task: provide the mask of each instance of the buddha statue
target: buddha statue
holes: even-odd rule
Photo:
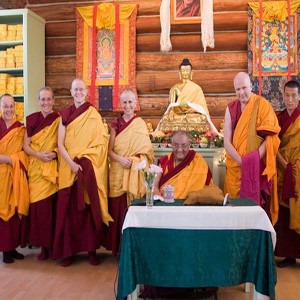
[[[102,118],[103,124],[106,131],[107,135],[109,135],[109,130],[108,125],[106,119]]]
[[[162,131],[164,132],[181,130],[188,131],[194,130],[201,133],[210,130],[217,131],[211,121],[205,98],[202,90],[200,86],[192,81],[192,66],[190,61],[185,57],[179,67],[179,76],[181,81],[170,88],[169,97],[170,102],[167,110],[157,126],[156,131]]]
[[[153,128],[152,124],[148,118],[146,125],[148,130],[149,135],[150,134],[153,133]]]

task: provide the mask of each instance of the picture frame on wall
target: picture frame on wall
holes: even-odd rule
[[[187,24],[200,23],[201,21],[201,9],[202,1],[204,0],[171,0],[171,7],[170,5],[171,13],[171,24]]]

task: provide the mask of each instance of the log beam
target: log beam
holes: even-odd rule
[[[100,2],[96,1],[73,1],[72,5],[70,2],[60,0],[28,0],[28,3],[26,7],[32,10],[42,17],[48,21],[55,20],[75,20],[75,11],[76,7],[81,6],[85,6],[92,5]],[[214,0],[214,12],[225,12],[229,10],[237,12],[242,11],[247,11],[247,5],[249,1],[245,0]],[[140,0],[135,2],[139,2],[138,14],[139,16],[146,15],[159,15],[161,0]],[[124,1],[120,0],[117,2],[132,3],[133,1]],[[253,2],[259,2],[257,0]]]
[[[247,32],[215,32],[215,49],[207,48],[207,51],[247,51]],[[50,56],[53,55],[71,55],[76,53],[76,37],[66,37],[62,38],[46,38],[46,55]],[[172,52],[196,52],[203,51],[200,34],[189,34],[185,35],[173,35],[171,38],[173,48]],[[159,34],[152,34],[150,35],[143,35],[137,36],[137,52],[160,52],[160,38]],[[230,40],[228,37],[230,34]]]

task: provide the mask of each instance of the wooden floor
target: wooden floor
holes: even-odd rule
[[[88,299],[111,300],[115,299],[115,295],[117,270],[117,259],[104,250],[98,251],[98,254],[101,260],[101,264],[95,267],[88,265],[87,256],[83,254],[77,256],[75,261],[70,267],[66,268],[59,266],[57,262],[48,260],[43,262],[37,261],[38,249],[28,249],[26,248],[19,251],[26,255],[24,261],[18,261],[9,265],[2,263],[2,252],[0,255],[0,299],[5,300],[18,299],[22,300],[45,299]],[[296,300],[300,299],[300,261],[299,259],[296,266],[282,269],[277,269],[278,282],[276,288],[276,300]],[[251,293],[244,293],[243,289],[243,285],[239,286],[226,288],[220,288],[218,292],[218,300],[252,300]]]

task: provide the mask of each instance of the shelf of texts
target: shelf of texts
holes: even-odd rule
[[[16,100],[16,105],[15,109],[16,115],[18,120],[23,121],[24,119],[24,106],[23,99],[24,93],[23,70],[23,25],[21,24],[9,25],[11,24],[0,24],[0,95],[7,93],[12,95]]]

